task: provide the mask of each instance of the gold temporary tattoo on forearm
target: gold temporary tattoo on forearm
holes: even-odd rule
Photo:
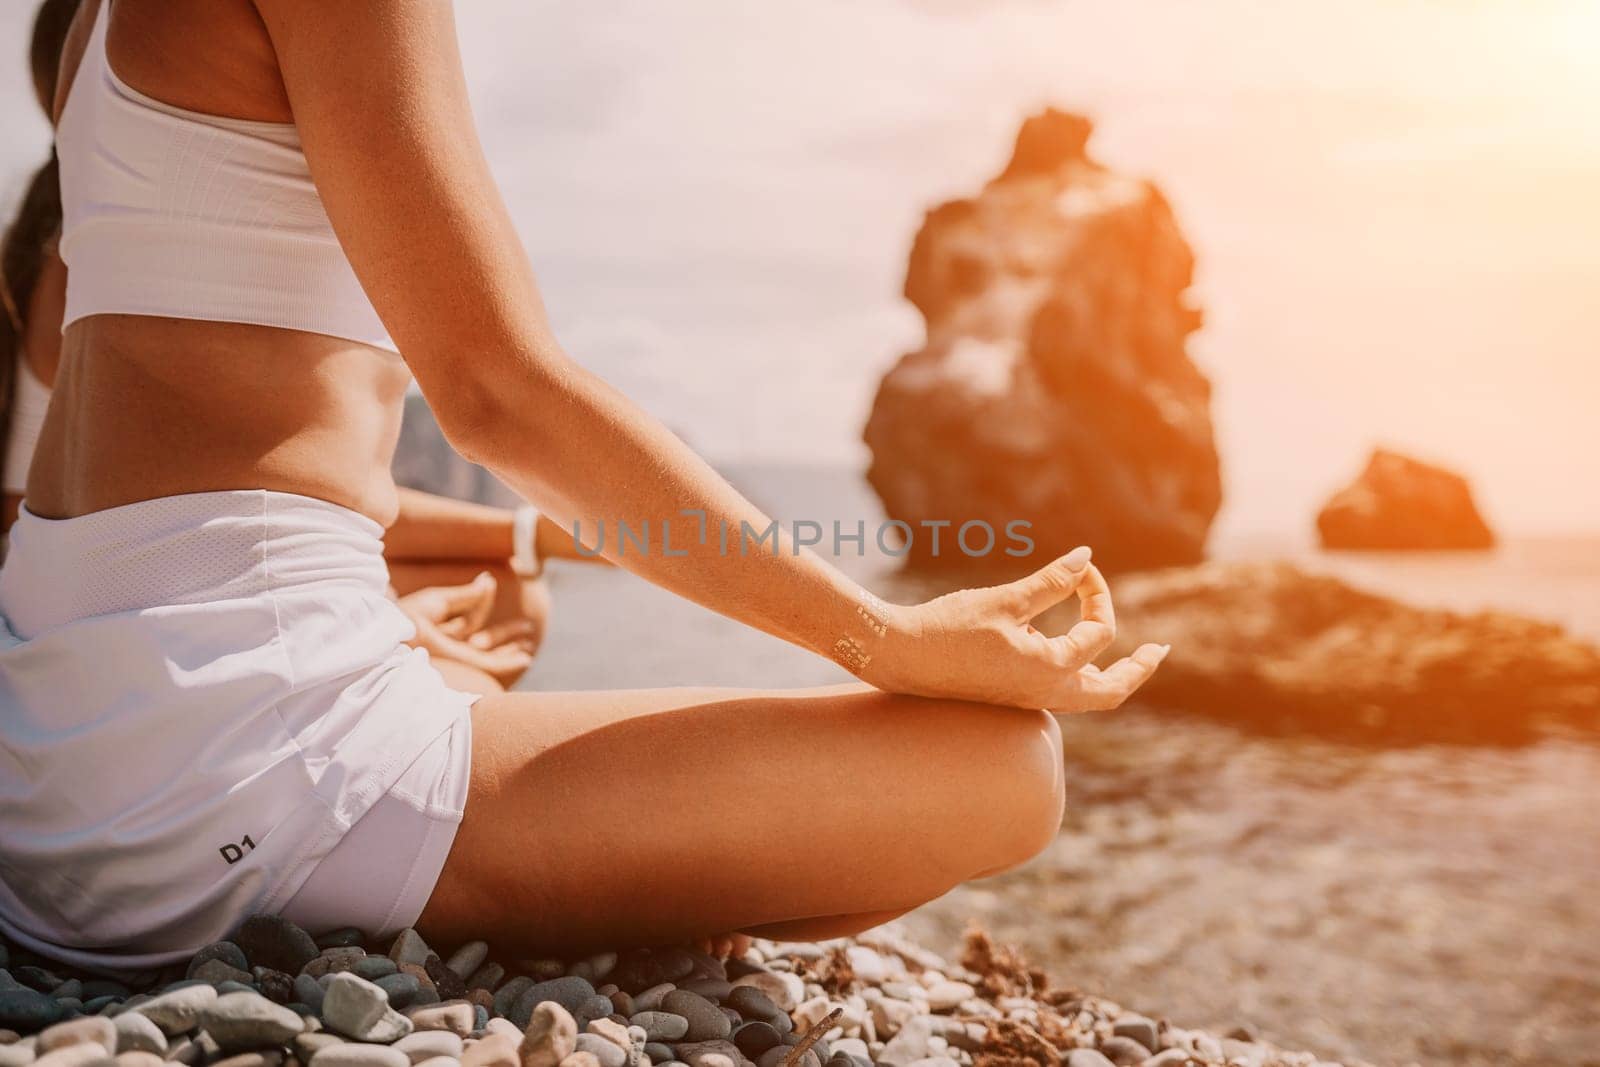
[[[887,619],[888,615],[887,604],[869,592],[863,592],[862,601],[856,605],[857,613],[875,636],[882,637],[886,635],[888,626]]]
[[[852,673],[859,675],[871,662],[871,657],[860,642],[849,636],[843,636],[838,639],[833,648],[833,659]]]

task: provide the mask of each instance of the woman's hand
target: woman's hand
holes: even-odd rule
[[[920,605],[901,607],[881,605],[885,625],[882,637],[869,636],[856,645],[869,660],[857,673],[878,688],[917,695],[962,699],[1063,713],[1115,709],[1152,675],[1170,647],[1149,643],[1102,671],[1092,663],[1115,639],[1115,619],[1110,591],[1101,573],[1090,562],[1090,550],[1081,547],[1029,576],[1002,586],[957,591]],[[1082,619],[1063,636],[1047,637],[1031,625],[1032,619],[1075,594],[1081,602]]]
[[[534,623],[521,617],[491,624],[489,619],[496,600],[497,584],[492,575],[484,571],[468,584],[456,586],[429,586],[397,599],[398,605],[416,625],[417,634],[408,644],[426,650],[433,656],[457,661],[489,674],[503,685],[511,685],[531,664],[536,647]]]

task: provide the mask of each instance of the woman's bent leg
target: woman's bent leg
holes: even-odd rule
[[[513,693],[487,696],[474,707],[472,773],[464,819],[419,927],[438,944],[484,936],[512,950],[561,953],[595,947],[682,941],[732,930],[799,931],[818,936],[865,928],[933,898],[967,879],[1014,866],[1043,849],[1060,827],[1064,776],[1058,727],[1050,715],[960,702],[916,699],[852,686],[786,692],[689,689],[590,693]]]

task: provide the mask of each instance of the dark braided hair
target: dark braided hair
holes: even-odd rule
[[[60,231],[62,211],[57,162],[53,148],[49,159],[33,174],[0,243],[0,300],[4,313],[0,318],[0,463],[3,463],[14,399],[17,356],[24,339],[27,312],[39,279]],[[35,17],[30,49],[30,60],[35,90],[42,108],[48,115],[52,111],[62,50],[80,0],[44,0]]]

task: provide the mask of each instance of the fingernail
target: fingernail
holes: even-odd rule
[[[1063,557],[1063,561],[1069,570],[1076,572],[1084,569],[1088,564],[1092,555],[1092,550],[1084,545],[1076,548]]]
[[[1164,660],[1171,650],[1171,644],[1164,644],[1160,646],[1160,658]]]

